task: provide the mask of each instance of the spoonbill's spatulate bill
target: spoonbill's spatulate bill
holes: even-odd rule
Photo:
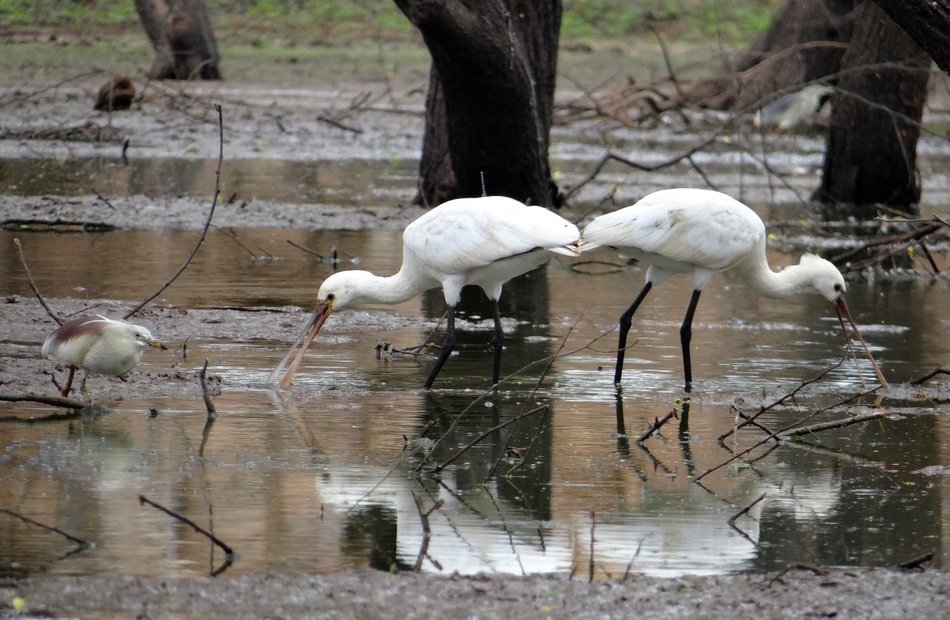
[[[572,256],[578,255],[579,232],[575,225],[542,207],[524,205],[510,198],[490,196],[451,200],[431,210],[408,225],[403,234],[403,256],[401,269],[395,275],[384,277],[363,270],[353,270],[336,273],[327,278],[319,288],[316,311],[306,329],[271,375],[271,382],[276,382],[285,387],[290,385],[308,347],[332,312],[360,303],[400,303],[433,288],[441,287],[448,307],[446,330],[440,354],[425,384],[426,389],[431,386],[456,343],[454,314],[464,285],[480,286],[492,302],[495,328],[492,344],[494,354],[493,383],[498,383],[503,337],[498,305],[503,285],[509,280],[541,265],[549,259],[552,252]]]
[[[627,339],[633,315],[653,286],[677,274],[692,275],[692,295],[680,331],[686,390],[690,391],[692,380],[690,354],[691,324],[702,290],[715,274],[731,270],[741,274],[742,280],[763,296],[778,298],[817,293],[833,304],[839,317],[846,317],[864,348],[882,386],[887,384],[850,315],[844,300],[846,284],[839,270],[828,261],[812,254],[803,255],[799,263],[775,272],[769,267],[766,256],[766,231],[762,220],[747,206],[723,193],[701,189],[678,188],[653,192],[633,205],[595,218],[582,231],[581,250],[586,251],[601,246],[613,247],[622,255],[636,259],[648,265],[645,285],[633,302],[620,317],[618,349],[614,381],[620,385]]]

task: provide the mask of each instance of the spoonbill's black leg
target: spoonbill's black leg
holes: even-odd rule
[[[427,390],[431,387],[445,362],[452,352],[456,343],[456,339],[454,323],[455,319],[455,307],[450,305],[447,312],[446,329],[440,354],[424,386]]]
[[[702,290],[694,290],[684,319],[680,329],[682,352],[684,368],[685,382],[685,391],[690,392],[692,380],[690,355],[691,325],[697,304]]]
[[[619,338],[617,358],[614,381],[616,385],[620,385],[627,338],[632,322],[632,317],[643,300],[652,287],[652,283],[648,281],[628,309],[621,315],[619,323]]]
[[[499,303],[497,299],[492,300],[494,316],[494,335],[491,344],[494,352],[493,371],[493,375],[492,384],[494,385],[498,383],[500,376],[500,367],[504,336],[501,324],[500,316]]]

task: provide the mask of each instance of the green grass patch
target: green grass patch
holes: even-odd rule
[[[402,42],[418,38],[414,29],[392,0],[207,0],[213,25],[222,45],[241,45],[289,47],[365,42],[375,39]],[[758,0],[564,0],[561,39],[565,42],[611,42],[632,43],[634,39],[649,36],[652,28],[672,41],[693,42],[718,37],[726,44],[748,43],[770,20],[778,3]],[[18,27],[58,36],[94,32],[103,37],[114,35],[116,25],[122,25],[121,31],[131,30],[139,23],[133,0],[0,0],[0,23],[8,29]]]

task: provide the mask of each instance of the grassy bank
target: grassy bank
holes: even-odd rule
[[[365,41],[369,39],[404,42],[416,39],[413,29],[393,2],[374,0],[207,0],[215,28],[223,45],[266,47],[300,47]],[[672,38],[685,42],[718,38],[728,45],[745,42],[768,23],[776,3],[763,0],[563,0],[562,40],[570,44],[593,44],[606,40],[618,42],[650,34],[650,25]],[[8,38],[14,33],[51,37],[74,37],[88,42],[103,38],[140,36],[133,0],[0,0],[0,35]]]

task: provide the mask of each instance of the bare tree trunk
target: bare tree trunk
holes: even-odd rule
[[[688,89],[687,99],[692,103],[715,109],[745,110],[754,108],[773,94],[797,85],[832,76],[837,72],[852,32],[855,0],[786,0],[769,27],[735,62],[724,74],[698,83]]]
[[[873,0],[894,21],[903,28],[915,41],[920,47],[924,49],[944,72],[950,74],[950,0]]]
[[[921,195],[916,163],[916,150],[929,77],[930,57],[873,2],[865,2],[860,9],[849,48],[843,60],[838,87],[832,97],[831,127],[828,136],[822,182],[815,197],[825,204],[844,203],[848,215],[864,218],[873,216],[875,203],[882,203],[910,211],[914,210]]]
[[[135,0],[135,5],[141,21],[156,53],[156,57],[148,74],[151,79],[221,79],[216,41],[212,29],[205,0]]]
[[[421,33],[432,58],[418,201],[431,206],[455,197],[478,196],[484,192],[551,207],[559,203],[557,189],[551,177],[548,161],[549,136],[552,117],[561,6],[560,0],[502,0],[472,3],[464,0],[395,0],[396,4]]]

